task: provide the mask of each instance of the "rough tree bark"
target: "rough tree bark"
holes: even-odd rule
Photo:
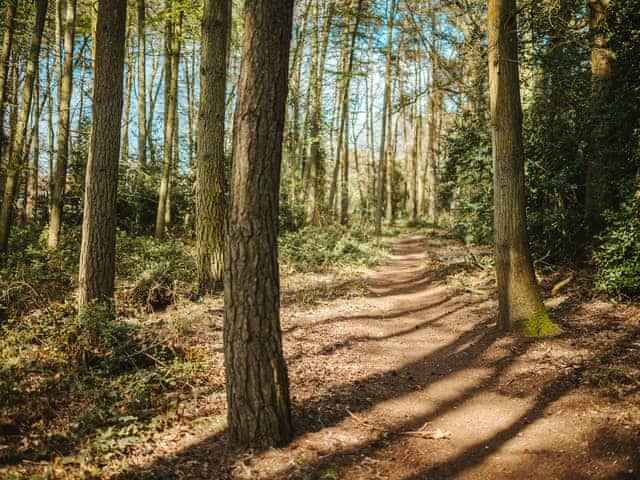
[[[100,0],[97,14],[95,60],[93,83],[93,99],[92,130],[86,175],[80,261],[78,302],[81,309],[94,301],[110,305],[113,297],[115,272],[116,212],[118,165],[120,152],[125,42],[126,0]]]
[[[8,244],[14,208],[14,203],[24,159],[23,152],[27,131],[27,126],[32,104],[34,85],[39,62],[40,49],[48,4],[48,0],[36,0],[36,13],[34,27],[24,81],[20,111],[15,126],[5,180],[5,184],[0,211],[0,253],[6,252]]]
[[[211,293],[220,287],[223,274],[224,229],[226,217],[226,207],[225,154],[224,149],[226,88],[232,5],[230,0],[205,0],[203,11],[202,30],[200,93],[200,100],[198,122],[196,204],[196,239],[199,286],[201,294]]]
[[[286,444],[292,438],[292,429],[287,371],[282,352],[281,333],[279,317],[279,279],[277,249],[279,194],[283,134],[288,77],[288,59],[292,25],[293,0],[246,0],[245,5],[244,37],[237,103],[234,120],[231,195],[225,251],[225,317],[224,342],[227,389],[229,435],[234,442],[257,447]]]
[[[531,335],[549,334],[555,330],[547,314],[537,285],[527,239],[525,205],[524,156],[522,141],[522,112],[519,81],[517,42],[516,5],[514,0],[488,0],[488,24],[490,88],[494,175],[494,227],[495,257],[499,302],[497,322],[502,329],[510,331],[516,330]]]

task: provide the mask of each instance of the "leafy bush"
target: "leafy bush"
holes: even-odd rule
[[[600,237],[602,243],[596,253],[597,276],[596,285],[598,289],[610,295],[623,298],[640,298],[640,199],[636,198],[624,204],[618,212],[608,214],[607,218],[609,226]]]
[[[191,246],[180,239],[172,238],[160,243],[149,237],[133,237],[122,233],[118,236],[117,267],[118,288],[116,299],[120,313],[137,313],[141,308],[150,311],[161,309],[170,305],[180,298],[192,298],[197,290],[196,266]]]
[[[374,237],[364,230],[348,229],[338,226],[329,226],[324,228],[306,227],[296,232],[291,232],[281,235],[280,242],[280,263],[282,268],[290,272],[301,272],[312,271],[321,272],[356,266],[371,266],[380,262],[388,249],[388,243]]]

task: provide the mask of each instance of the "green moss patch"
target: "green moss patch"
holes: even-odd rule
[[[514,331],[522,333],[528,337],[540,337],[553,335],[559,332],[559,328],[553,323],[546,312],[537,315],[527,320],[521,320],[516,322],[514,326]]]

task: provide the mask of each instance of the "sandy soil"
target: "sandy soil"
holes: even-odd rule
[[[287,448],[264,451],[239,451],[227,447],[224,430],[224,393],[221,387],[184,400],[184,420],[160,439],[133,455],[125,472],[110,478],[268,479],[533,479],[640,479],[640,400],[637,370],[640,360],[640,317],[637,309],[582,297],[578,286],[548,300],[548,308],[564,332],[552,338],[528,339],[503,334],[494,327],[495,300],[486,284],[487,272],[468,264],[481,255],[449,239],[406,235],[397,239],[389,263],[367,277],[368,292],[342,295],[309,304],[285,300],[282,315],[285,351],[288,360],[297,437]],[[213,309],[204,315],[198,341],[209,342],[213,367],[220,368],[220,312]],[[464,288],[465,284],[486,286]]]

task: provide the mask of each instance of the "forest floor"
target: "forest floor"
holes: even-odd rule
[[[363,277],[357,275],[329,284],[324,278],[311,285],[308,277],[285,276],[282,315],[285,354],[288,360],[296,437],[288,447],[263,451],[236,450],[226,445],[221,344],[222,317],[220,299],[212,299],[203,304],[185,304],[169,315],[188,321],[189,339],[206,353],[210,384],[205,388],[196,388],[176,399],[178,420],[134,448],[116,465],[106,465],[95,478],[130,479],[314,479],[318,480],[421,479],[640,479],[640,308],[594,299],[579,277],[553,296],[548,293],[566,274],[559,273],[540,279],[547,296],[547,306],[561,332],[552,337],[530,339],[501,333],[495,326],[496,303],[488,252],[464,246],[445,235],[423,236],[409,232],[395,239],[388,263]],[[79,478],[79,471],[61,467],[53,478]]]

